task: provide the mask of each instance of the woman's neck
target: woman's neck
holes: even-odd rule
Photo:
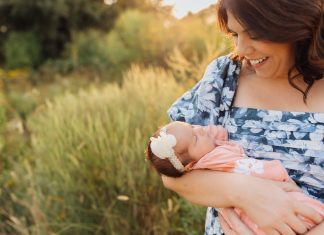
[[[247,107],[251,108],[275,110],[286,111],[313,112],[324,112],[324,105],[320,102],[324,100],[324,93],[319,90],[324,90],[324,80],[317,81],[309,92],[306,105],[303,100],[303,93],[298,90],[291,85],[288,80],[288,76],[285,78],[260,78],[252,71],[243,66],[238,82],[238,87],[236,91],[234,103],[233,105],[237,107]],[[307,85],[303,80],[301,76],[294,78],[293,83],[299,88],[305,92]]]

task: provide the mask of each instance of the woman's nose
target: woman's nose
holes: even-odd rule
[[[253,48],[251,44],[250,43],[250,39],[249,39],[245,37],[238,37],[236,41],[236,48],[237,54],[241,57],[247,56],[251,54],[253,52]]]

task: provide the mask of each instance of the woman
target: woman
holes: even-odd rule
[[[323,0],[220,0],[218,4],[218,16],[221,27],[233,37],[236,45],[235,56],[225,56],[217,59],[209,65],[202,80],[191,90],[174,103],[168,112],[172,119],[201,125],[220,124],[229,130],[230,139],[240,142],[249,156],[256,158],[273,159],[281,160],[290,175],[306,193],[323,202],[324,196],[323,172],[324,152],[324,91],[324,39]],[[165,186],[175,191],[192,202],[211,207],[236,207],[241,209],[267,234],[304,234],[307,230],[299,218],[300,215],[308,218],[319,224],[307,234],[324,234],[324,219],[312,210],[291,199],[285,191],[295,190],[293,186],[235,174],[206,171],[193,171],[178,179],[162,177]],[[236,231],[230,229],[222,219],[217,217],[217,211],[210,207],[207,212],[206,225],[206,234],[222,234],[219,222],[226,234],[253,234],[232,212],[231,223],[235,225]]]

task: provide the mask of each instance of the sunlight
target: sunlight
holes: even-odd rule
[[[173,5],[174,7],[173,11],[173,15],[179,19],[183,17],[189,13],[187,12],[191,12],[195,13],[203,9],[208,7],[212,4],[214,4],[218,1],[216,0],[164,0],[163,3],[165,5]]]
[[[109,5],[111,5],[117,2],[117,0],[104,0],[104,4]]]

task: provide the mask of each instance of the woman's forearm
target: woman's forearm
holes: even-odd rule
[[[177,179],[174,178],[162,177],[165,186],[170,189],[176,192],[191,202],[197,204],[221,208],[222,207],[233,207],[242,209],[252,221],[258,225],[259,229],[270,234],[275,231],[279,231],[282,234],[289,234],[289,231],[297,231],[304,235],[306,228],[303,222],[298,216],[302,216],[311,220],[317,223],[321,223],[322,219],[320,214],[296,200],[292,200],[291,196],[281,187],[276,183],[272,181],[251,176],[244,175],[225,172],[221,172],[204,170],[195,170]],[[314,229],[312,235],[318,234],[323,228]],[[280,183],[285,185],[285,182]]]
[[[238,196],[242,193],[244,185],[242,185],[244,178],[249,176],[236,174],[205,170],[197,170],[190,172],[179,178],[173,178],[162,176],[162,179],[165,186],[173,191],[174,191],[185,198],[189,201],[193,203],[206,206],[219,207],[232,207],[237,205]]]

